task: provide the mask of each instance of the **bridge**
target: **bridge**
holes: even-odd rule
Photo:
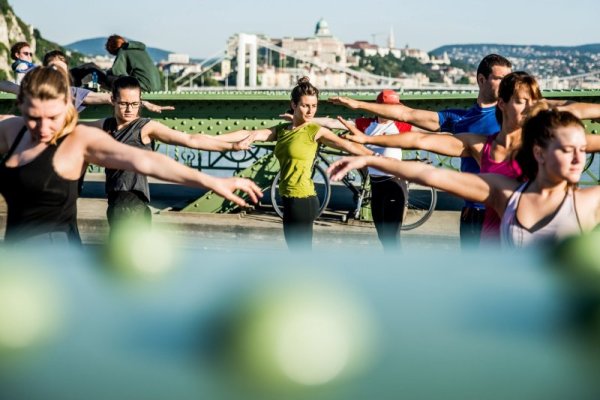
[[[174,129],[192,134],[200,132],[212,135],[218,135],[241,129],[248,130],[271,127],[283,122],[278,116],[289,109],[289,91],[234,90],[221,92],[208,91],[189,93],[172,93],[168,92],[144,94],[144,99],[160,104],[175,106],[176,110],[150,115],[155,119]],[[159,151],[186,165],[211,174],[226,176],[233,174],[253,179],[261,188],[268,188],[278,170],[278,163],[268,148],[258,147],[249,151],[229,153],[208,152],[159,144]],[[449,108],[469,108],[475,100],[476,91],[400,91],[402,101],[410,107],[434,110]],[[345,91],[323,90],[318,115],[334,117],[340,115],[346,118],[358,118],[362,113],[328,103],[326,99],[333,96],[348,96],[362,100],[374,100],[377,90]],[[236,206],[210,192],[186,205],[183,210],[189,212],[227,213],[236,211]],[[600,103],[600,91],[570,90],[544,92],[544,97],[594,103]],[[104,118],[113,114],[110,106],[90,106],[82,113],[81,118],[87,120]],[[594,162],[581,179],[583,185],[594,185],[600,183],[600,163]],[[0,94],[0,114],[17,114],[13,95]],[[428,154],[423,154],[436,164],[451,168],[458,168],[458,159]],[[584,121],[588,131],[594,134],[600,133],[600,122]],[[99,171],[97,167],[92,166],[90,170]]]

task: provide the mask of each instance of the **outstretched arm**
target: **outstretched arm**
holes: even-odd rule
[[[336,119],[327,117],[315,117],[311,121],[323,127],[330,129],[339,129],[341,130],[346,129],[345,126]],[[278,116],[290,122],[293,120],[293,114],[285,113]],[[354,125],[354,121],[346,121],[350,124]]]
[[[428,131],[440,131],[440,126],[439,117],[437,112],[410,108],[402,104],[382,104],[360,101],[344,97],[331,97],[328,101],[334,104],[342,105],[348,108],[363,110],[385,118],[410,123]]]
[[[370,144],[385,147],[393,147],[407,149],[413,149],[430,151],[439,154],[456,157],[465,157],[472,156],[471,147],[468,145],[470,137],[465,134],[455,135],[444,133],[438,133],[408,132],[391,135],[380,135],[374,136],[366,135],[358,130],[356,127],[349,124],[342,118],[338,116],[338,119],[350,133],[342,137],[354,142],[364,144]]]
[[[1,80],[3,81],[0,81],[0,91],[8,93],[17,94],[19,93],[20,89],[20,85],[16,84],[16,83],[5,80]]]
[[[252,142],[253,136],[249,135],[237,142],[230,142],[223,140],[219,140],[212,136],[204,134],[188,134],[170,128],[156,121],[150,121],[142,130],[142,135],[146,136],[150,139],[158,140],[164,143],[187,147],[200,150],[217,151],[230,151],[247,150]]]
[[[493,207],[501,216],[509,196],[516,188],[518,183],[516,181],[500,175],[492,174],[478,174],[463,173],[447,169],[439,168],[417,161],[401,161],[386,157],[363,156],[361,157],[347,157],[337,161],[329,167],[328,172],[333,180],[340,180],[351,170],[370,166],[382,171],[407,180],[445,191],[471,201],[485,203]]]
[[[589,103],[571,102],[563,102],[565,103],[556,107],[559,111],[565,111],[569,112],[573,114],[580,119],[596,119],[600,118],[600,104]],[[552,101],[549,101],[550,105],[553,105]]]
[[[321,127],[315,138],[315,140],[326,145],[337,149],[342,150],[354,155],[372,155],[375,153],[373,151],[368,149],[362,145],[355,143],[349,141],[341,138],[332,132],[328,128]]]
[[[247,202],[234,193],[237,189],[246,193],[255,204],[263,194],[255,183],[245,178],[218,178],[210,176],[185,166],[161,154],[136,148],[118,142],[100,130],[92,128],[80,126],[78,135],[84,149],[84,158],[85,162],[94,164],[114,169],[120,169],[133,171],[167,181],[193,187],[205,188],[213,191],[219,195],[241,206],[247,206]]]
[[[83,104],[88,105],[112,104],[112,97],[110,93],[104,92],[96,92],[90,91],[87,95],[83,100]],[[148,101],[143,100],[141,103],[143,107],[152,112],[159,113],[166,110],[173,110],[176,109],[172,106],[160,106],[152,103]]]
[[[271,141],[275,139],[275,128],[269,129],[247,130],[240,130],[216,136],[214,136],[214,139],[221,141],[230,143],[234,142],[238,142],[250,139],[251,138],[250,144],[254,141]]]
[[[591,153],[600,152],[600,135],[594,134],[587,134],[585,135],[586,141],[586,151],[587,153]]]

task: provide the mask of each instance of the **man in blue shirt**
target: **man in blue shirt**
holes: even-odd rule
[[[438,112],[419,109],[413,109],[403,104],[397,105],[391,105],[363,102],[343,97],[330,98],[329,101],[335,104],[340,104],[352,109],[360,109],[383,117],[408,123],[428,131],[439,131],[450,132],[454,134],[466,132],[491,135],[499,132],[500,128],[495,116],[499,85],[503,77],[511,72],[512,65],[508,59],[496,54],[490,54],[483,58],[477,69],[477,83],[479,87],[479,93],[475,104],[467,110],[457,109],[449,109]],[[479,243],[484,214],[484,205],[466,201],[461,214],[460,234],[462,246]],[[462,158],[460,171],[478,173],[480,168],[474,158]]]

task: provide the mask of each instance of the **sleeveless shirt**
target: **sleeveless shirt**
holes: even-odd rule
[[[582,230],[576,210],[575,205],[574,193],[573,189],[569,187],[563,201],[554,214],[548,223],[541,227],[532,231],[522,226],[517,219],[516,215],[521,195],[529,183],[525,181],[512,195],[509,200],[504,214],[501,221],[501,239],[503,247],[526,247],[550,242],[550,244],[570,235],[579,234]]]
[[[109,169],[105,170],[106,179],[105,184],[105,190],[107,194],[119,191],[136,191],[142,194],[149,203],[150,199],[150,192],[147,177],[132,171]],[[112,117],[106,119],[103,124],[103,130],[109,133],[113,138],[122,143],[141,149],[153,151],[156,143],[152,141],[148,144],[143,144],[141,136],[141,130],[152,119],[146,118],[139,118],[119,130],[117,128],[117,123],[116,118]]]
[[[279,162],[281,175],[279,189],[280,195],[285,197],[304,198],[317,195],[312,178],[312,168],[318,146],[318,144],[315,140],[316,135],[320,129],[319,125],[315,123],[309,123],[303,126],[292,129],[286,129],[285,125],[276,128],[277,136],[277,142],[275,148],[274,153]]]
[[[499,162],[494,161],[491,154],[492,146],[494,141],[498,133],[488,137],[482,149],[481,161],[481,165],[480,169],[481,173],[493,173],[516,179],[522,175],[522,171],[518,163],[513,159],[509,159]],[[489,244],[493,242],[498,242],[500,234],[500,224],[501,220],[497,213],[491,207],[486,207],[484,217],[481,238]]]
[[[67,234],[70,242],[81,243],[77,225],[77,213],[78,179],[72,180],[64,179],[56,173],[53,167],[53,159],[57,149],[64,140],[66,136],[59,139],[57,145],[49,145],[34,159],[26,164],[15,167],[7,167],[6,162],[14,152],[26,132],[26,127],[23,127],[9,151],[0,163],[0,192],[4,197],[8,207],[5,241],[14,241],[52,232],[63,232]]]

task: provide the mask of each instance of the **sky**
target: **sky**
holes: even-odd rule
[[[167,0],[98,0],[94,2],[59,0],[46,1],[34,0],[8,0],[21,19],[39,29],[45,38],[63,45],[88,38],[103,37],[116,33],[133,40],[141,41],[149,46],[202,58],[224,51],[228,37],[239,32],[264,34],[272,38],[312,36],[317,22],[323,17],[327,22],[333,35],[346,43],[364,39],[384,46],[389,32],[393,28],[397,47],[411,46],[428,51],[446,44],[477,43],[572,45],[600,43],[600,30],[598,18],[600,7],[598,0],[575,0],[567,1],[545,0],[510,0],[485,2],[481,0],[410,1],[400,0],[322,0],[280,1],[256,0],[247,1]]]

